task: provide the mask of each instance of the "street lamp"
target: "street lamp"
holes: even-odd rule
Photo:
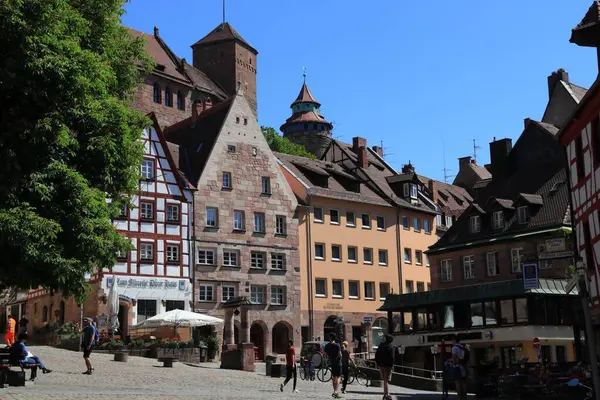
[[[405,350],[406,350],[403,345],[399,345],[397,349],[401,357],[401,373],[404,373],[403,368],[403,355],[405,354]]]
[[[437,375],[436,357],[439,347],[440,346],[436,344],[430,347],[431,353],[433,356],[434,378],[435,379]]]

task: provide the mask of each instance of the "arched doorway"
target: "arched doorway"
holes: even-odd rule
[[[250,338],[256,349],[256,358],[260,360],[264,360],[265,356],[265,334],[267,330],[265,325],[261,322],[255,322],[251,325],[250,332]]]
[[[272,333],[272,349],[273,353],[278,354],[285,354],[289,346],[288,343],[289,340],[293,340],[293,332],[290,325],[285,322],[280,321],[273,326]]]
[[[331,316],[326,319],[326,320],[324,324],[324,337],[321,339],[328,342],[329,338],[330,333],[336,333],[336,330],[337,316]]]
[[[377,327],[382,329],[384,333],[388,334],[388,322],[386,318],[380,317],[381,318],[377,318],[373,323],[373,327]]]

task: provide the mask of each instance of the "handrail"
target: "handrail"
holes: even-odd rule
[[[439,370],[430,370],[398,364],[394,364],[392,374],[410,376],[434,380],[442,380],[443,371]],[[364,353],[354,353],[350,356],[356,361],[359,367],[377,371],[379,370],[374,360],[374,359],[369,358],[369,351]]]

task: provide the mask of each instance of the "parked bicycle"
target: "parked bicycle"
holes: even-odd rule
[[[581,387],[587,390],[584,400],[592,400],[594,395],[594,389],[591,387],[585,385],[580,382],[579,379],[573,379],[566,383],[568,387]]]
[[[362,372],[358,366],[354,365],[353,365],[349,367],[348,385],[349,384],[351,384],[356,380],[357,383],[362,386],[368,386],[370,382],[366,373]]]
[[[305,380],[309,380],[314,381],[315,379],[315,373],[314,364],[310,358],[304,358],[304,356],[301,360],[301,365],[299,371],[300,379]]]

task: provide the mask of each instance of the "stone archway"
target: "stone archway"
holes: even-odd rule
[[[293,334],[293,330],[292,326],[288,323],[283,321],[279,321],[273,326],[272,331],[272,352],[276,354],[285,354],[289,346],[288,341],[290,340],[294,341]]]
[[[323,336],[322,340],[327,341],[329,340],[329,335],[332,333],[336,333],[337,316],[333,315],[327,318],[324,324],[323,332],[324,336]]]
[[[379,317],[374,321],[372,326],[375,327],[381,328],[383,331],[383,332],[387,334],[388,332],[388,323],[387,319],[383,317]]]
[[[264,360],[265,356],[266,344],[266,335],[268,331],[267,325],[262,321],[254,321],[250,328],[250,340],[254,345],[256,349],[255,353],[258,360]]]

